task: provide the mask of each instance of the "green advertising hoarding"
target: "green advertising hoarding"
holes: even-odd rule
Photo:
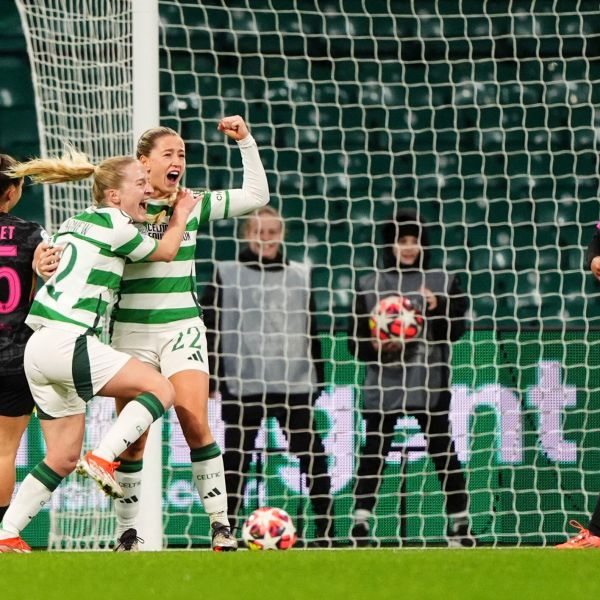
[[[579,331],[534,331],[528,332],[472,331],[454,345],[452,423],[456,448],[467,475],[473,528],[481,542],[543,544],[564,540],[565,523],[572,517],[585,522],[600,489],[600,424],[598,353],[600,333]],[[399,419],[394,445],[389,456],[375,514],[375,535],[382,544],[418,544],[443,542],[445,528],[444,497],[424,447],[425,440],[413,417]],[[316,402],[316,419],[329,459],[335,503],[336,535],[341,541],[348,539],[356,463],[364,433],[360,413],[362,367],[349,356],[344,334],[323,337],[325,352],[329,357],[326,389]],[[285,437],[274,419],[267,419],[260,433],[246,488],[246,513],[263,504],[285,508],[293,517],[302,537],[309,540],[313,533],[310,505],[297,458],[287,453]],[[173,413],[165,419],[163,427],[163,518],[166,543],[170,546],[208,545],[208,522],[191,481],[189,451]],[[110,537],[114,525],[108,501],[100,496],[85,500],[85,488],[72,476],[55,498],[54,516],[68,512],[70,533],[79,528],[82,537],[91,526]],[[34,418],[18,457],[18,481],[44,456],[38,421]],[[45,509],[23,535],[34,546],[47,546],[50,525],[49,510]],[[209,403],[211,426],[218,442],[222,443],[223,429],[217,400]],[[87,438],[97,437],[97,424],[89,422]],[[54,533],[60,535],[60,520],[54,519]],[[104,409],[110,411],[110,401],[104,401]]]

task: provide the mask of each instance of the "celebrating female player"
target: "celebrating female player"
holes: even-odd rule
[[[113,347],[152,365],[168,378],[175,388],[175,410],[190,450],[193,479],[211,524],[213,550],[229,551],[237,549],[237,543],[230,530],[227,514],[227,498],[221,452],[210,431],[208,421],[209,374],[205,330],[201,309],[197,300],[194,257],[198,226],[208,221],[242,215],[267,204],[269,197],[266,175],[259,156],[258,148],[241,116],[231,116],[220,120],[218,129],[237,142],[241,152],[244,171],[242,189],[201,193],[201,202],[188,219],[185,239],[172,264],[142,262],[125,266],[119,301],[114,312]],[[159,127],[145,131],[138,143],[137,156],[147,169],[154,192],[148,206],[151,223],[147,225],[148,235],[158,239],[162,237],[172,214],[170,202],[177,190],[186,166],[184,142],[176,132],[166,127]],[[137,550],[136,519],[139,507],[144,436],[121,455],[121,465],[116,474],[125,492],[123,500],[115,503],[117,517],[118,551]],[[122,410],[128,400],[117,393],[117,411]]]
[[[14,166],[8,173],[14,177],[32,176],[36,181],[52,183],[84,179],[94,174],[93,197],[95,206],[65,221],[54,237],[64,248],[58,269],[36,296],[26,323],[35,331],[27,343],[24,357],[26,374],[38,411],[47,448],[47,455],[24,480],[15,499],[4,515],[0,532],[0,552],[27,552],[31,550],[20,537],[20,532],[49,500],[53,491],[76,466],[79,473],[94,479],[107,494],[120,498],[124,495],[114,476],[115,458],[172,405],[175,391],[170,382],[146,364],[104,344],[95,336],[113,294],[119,291],[125,261],[155,260],[170,261],[177,254],[189,215],[198,203],[188,191],[178,193],[169,228],[160,242],[141,234],[132,222],[143,222],[146,217],[146,203],[152,192],[146,169],[132,157],[109,158],[95,168],[82,154],[69,150],[62,159],[38,159]],[[83,441],[86,403],[95,395],[124,397],[131,400],[97,448],[78,462]]]

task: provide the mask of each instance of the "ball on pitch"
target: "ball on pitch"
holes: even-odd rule
[[[293,523],[288,513],[278,508],[264,507],[256,510],[247,518],[242,528],[242,537],[245,544],[250,550],[285,550],[291,548],[297,540],[296,531]]]

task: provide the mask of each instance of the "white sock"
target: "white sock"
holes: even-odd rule
[[[136,529],[136,523],[140,508],[140,504],[142,477],[142,461],[121,461],[121,465],[115,473],[116,479],[121,486],[125,495],[122,499],[114,499],[114,506],[116,517],[116,537],[119,538],[125,530],[132,528]]]
[[[0,533],[0,538],[14,537],[19,536],[21,532],[40,511],[50,499],[53,492],[63,478],[41,462],[26,476],[4,516]]]
[[[193,479],[205,510],[209,517],[210,523],[219,522],[229,527],[229,521],[227,517],[227,496],[225,482],[223,459],[218,444],[214,443],[199,449],[191,450],[192,469]]]
[[[101,441],[99,445],[92,453],[97,456],[111,462],[142,435],[154,421],[162,416],[164,409],[159,400],[153,394],[144,393],[127,403],[121,412],[116,421]]]

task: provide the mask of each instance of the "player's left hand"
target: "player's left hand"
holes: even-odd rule
[[[244,119],[238,115],[225,117],[218,122],[218,130],[223,132],[226,135],[236,141],[240,141],[247,137],[250,133]]]
[[[438,305],[438,301],[437,298],[433,292],[427,288],[423,286],[419,291],[424,297],[427,304],[428,311],[432,311],[436,309]]]

